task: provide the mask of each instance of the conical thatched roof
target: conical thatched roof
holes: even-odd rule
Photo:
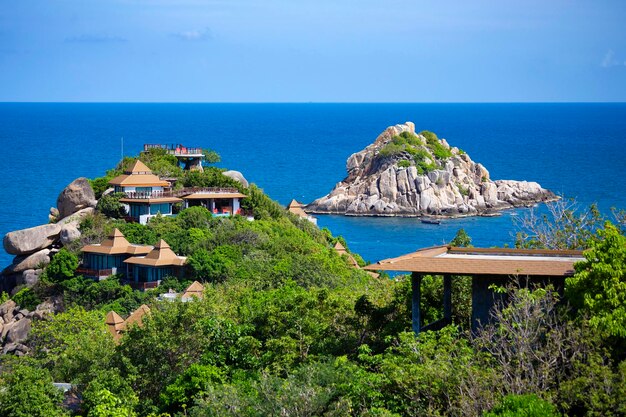
[[[198,281],[194,281],[183,293],[181,297],[181,299],[189,299],[194,296],[200,299],[203,298],[204,288]]]
[[[307,218],[308,217],[307,213],[303,210],[303,204],[299,202],[294,199],[292,199],[292,200],[287,207],[287,210],[292,213],[298,216],[303,218]]]
[[[123,261],[130,264],[135,264],[155,267],[166,266],[181,266],[185,264],[187,257],[178,256],[173,252],[168,244],[164,240],[160,240],[154,248],[146,256],[138,257],[133,257]]]
[[[85,253],[96,253],[108,255],[126,254],[133,255],[143,255],[149,253],[153,248],[152,246],[144,245],[138,245],[130,244],[119,229],[115,228],[113,232],[101,244],[87,245],[80,250]]]
[[[140,160],[136,160],[129,170],[128,170],[122,175],[116,177],[109,182],[110,185],[116,185],[125,187],[130,186],[162,186],[166,187],[170,185],[170,183],[161,179],[157,176],[153,174],[151,170],[142,162]]]

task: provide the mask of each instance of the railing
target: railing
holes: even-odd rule
[[[124,285],[128,285],[132,288],[136,290],[142,290],[153,289],[158,287],[160,283],[160,281],[152,282],[137,282],[130,280],[123,280],[120,282]]]
[[[76,271],[77,274],[86,276],[87,277],[106,277],[114,274],[112,269],[91,269],[82,267],[78,267]]]
[[[126,198],[137,199],[163,198],[168,197],[180,197],[196,193],[236,193],[239,191],[235,188],[221,187],[187,187],[177,190],[159,191],[125,192]]]
[[[202,154],[202,148],[196,147],[185,147],[179,144],[178,145],[170,144],[172,145],[154,144],[144,144],[144,151],[148,151],[150,149],[161,149],[166,150],[168,154],[177,155],[193,155]]]

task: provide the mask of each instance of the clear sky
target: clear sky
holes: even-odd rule
[[[626,101],[626,0],[190,0],[0,0],[0,101],[233,102],[431,102]]]

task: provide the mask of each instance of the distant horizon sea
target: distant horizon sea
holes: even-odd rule
[[[242,172],[247,179],[260,187],[272,198],[285,206],[292,198],[307,203],[326,194],[346,176],[345,164],[348,157],[373,142],[387,126],[413,121],[418,131],[429,130],[467,152],[472,159],[486,166],[492,179],[509,179],[533,181],[567,198],[575,198],[583,209],[596,202],[601,211],[610,217],[610,208],[626,209],[626,103],[556,103],[316,104],[108,103],[0,103],[0,144],[2,148],[0,170],[0,233],[4,236],[7,232],[47,223],[49,210],[65,186],[78,177],[96,178],[117,164],[122,155],[131,156],[139,153],[144,143],[181,143],[185,146],[211,148],[223,157],[218,166]],[[501,217],[475,217],[445,220],[440,226],[424,224],[414,218],[353,217],[318,215],[318,224],[345,238],[351,250],[372,262],[450,241],[461,227],[465,229],[478,247],[513,245],[516,228],[513,219],[528,213],[528,208],[504,211]],[[11,263],[12,257],[1,250],[0,269]]]

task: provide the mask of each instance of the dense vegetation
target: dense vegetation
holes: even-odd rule
[[[441,167],[441,162],[446,160],[452,156],[452,152],[440,142],[435,133],[428,131],[423,131],[416,135],[407,131],[393,137],[391,141],[381,148],[378,155],[384,158],[390,157],[401,158],[397,164],[401,167],[407,167],[414,164],[420,174],[432,171]]]
[[[626,414],[623,398],[626,394],[626,237],[619,219],[613,224],[598,216],[588,229],[572,230],[577,239],[559,233],[551,218],[532,219],[517,240],[520,247],[546,247],[540,242],[576,242],[589,251],[566,286],[565,300],[549,288],[507,288],[511,303],[495,307],[496,324],[469,335],[470,281],[466,276],[453,278],[453,324],[438,331],[425,332],[416,338],[410,330],[410,281],[407,277],[375,278],[351,266],[331,248],[338,238],[288,213],[254,186],[245,188],[210,169],[205,173],[179,173],[179,183],[235,186],[248,195],[245,208],[255,217],[213,218],[207,210],[197,207],[181,211],[176,217],[155,218],[145,226],[117,220],[114,204],[106,211],[87,218],[81,224],[82,242],[56,254],[37,287],[20,291],[17,302],[35,304],[50,296],[62,301],[65,310],[47,320],[35,321],[29,340],[30,354],[20,357],[5,355],[0,358],[0,415],[7,416],[217,416],[616,416]],[[170,288],[181,290],[188,284],[169,277],[160,289],[141,293],[120,284],[118,276],[95,282],[75,275],[80,245],[100,241],[116,226],[131,242],[153,244],[164,238],[177,253],[189,256],[188,277],[205,282],[205,298],[192,302],[157,302],[154,295]],[[144,302],[152,307],[142,326],[131,327],[116,345],[103,320],[109,309],[125,315]],[[442,277],[426,277],[422,283],[424,322],[441,319]],[[73,411],[60,405],[63,396],[50,382],[71,382],[82,400],[80,409]],[[152,156],[144,161],[160,173],[177,171],[165,155]],[[471,245],[471,239],[460,230],[453,244],[463,246]],[[104,180],[96,179],[93,186],[102,188]],[[531,230],[546,231],[540,239]]]

